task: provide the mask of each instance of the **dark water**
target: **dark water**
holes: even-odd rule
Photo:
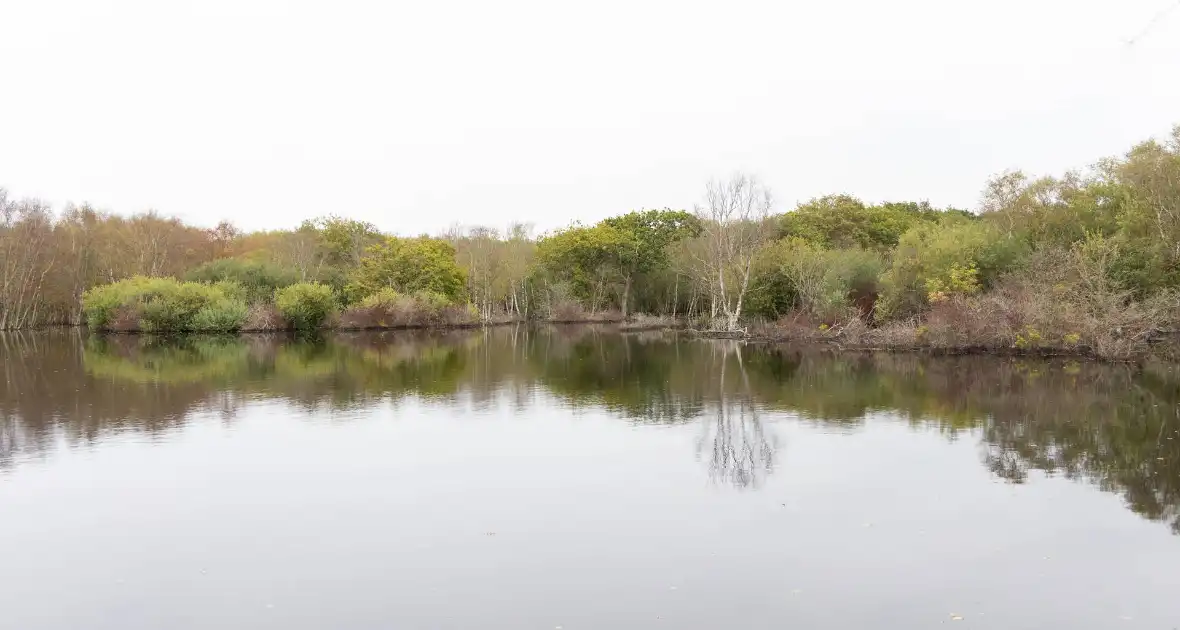
[[[318,629],[943,628],[1180,628],[1180,379],[1173,372],[1067,362],[897,356],[834,356],[755,346],[578,328],[482,332],[337,336],[320,342],[279,339],[154,341],[61,333],[0,337],[0,627],[16,629]]]

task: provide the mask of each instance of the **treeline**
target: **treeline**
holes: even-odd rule
[[[978,212],[933,207],[924,202],[869,204],[846,194],[817,198],[775,215],[770,191],[749,175],[711,183],[694,211],[644,210],[535,237],[528,226],[456,228],[436,237],[403,238],[384,234],[368,223],[329,215],[291,230],[243,233],[228,224],[203,230],[151,213],[121,218],[80,205],[56,214],[37,200],[12,201],[0,192],[0,329],[84,322],[111,328],[227,329],[333,325],[355,328],[526,320],[611,321],[643,314],[693,321],[698,327],[736,331],[754,321],[775,323],[766,334],[837,339],[852,344],[1086,349],[1109,357],[1130,355],[1173,322],[1180,275],[1180,126],[1164,141],[1148,140],[1085,171],[1038,179],[1010,171],[988,181]],[[172,278],[173,284],[142,278]]]

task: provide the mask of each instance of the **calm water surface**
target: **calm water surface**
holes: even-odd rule
[[[275,338],[157,340],[58,333],[0,337],[0,595],[1,627],[20,630],[139,629],[464,629],[1057,628],[1180,628],[1180,374],[1073,362],[814,354],[795,350],[584,328],[500,329],[449,334],[357,334],[312,341]]]

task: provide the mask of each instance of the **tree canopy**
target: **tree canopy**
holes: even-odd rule
[[[591,227],[576,226],[544,238],[538,243],[538,259],[541,265],[553,278],[569,282],[578,295],[595,303],[601,300],[608,285],[618,293],[622,314],[628,315],[633,282],[642,274],[666,268],[669,263],[669,246],[682,239],[697,236],[701,230],[699,220],[690,213],[665,209],[638,211],[606,219]]]
[[[299,282],[327,286],[340,309],[374,295],[428,293],[442,297],[451,313],[477,312],[482,321],[543,318],[577,321],[630,318],[639,313],[692,319],[695,327],[744,328],[753,317],[772,321],[795,316],[832,322],[862,318],[869,328],[908,322],[920,327],[960,306],[962,312],[945,316],[962,328],[968,309],[1000,328],[1056,321],[1057,335],[1077,336],[1076,328],[1102,329],[1100,311],[1133,312],[1138,304],[1153,304],[1137,335],[1176,327],[1168,318],[1180,319],[1172,302],[1180,293],[1180,126],[1165,137],[1144,141],[1085,170],[1043,177],[1008,170],[986,181],[977,212],[936,207],[925,201],[869,202],[848,194],[821,195],[789,209],[774,205],[770,190],[749,174],[709,183],[691,212],[669,209],[638,210],[534,237],[527,225],[458,227],[438,238],[382,234],[374,224],[333,215],[308,220],[293,228],[244,233],[227,222],[205,229],[153,212],[122,216],[81,204],[55,211],[46,201],[0,198],[0,329],[82,322],[84,294],[91,289],[138,277],[176,279],[221,286],[235,304],[223,312],[240,313],[239,304],[273,306],[274,290]],[[1068,302],[1088,291],[1099,298]],[[1070,320],[1051,319],[1072,312]]]
[[[455,248],[443,240],[428,237],[408,238],[389,237],[383,242],[369,247],[360,259],[359,264],[352,273],[346,292],[351,300],[355,301],[386,288],[391,288],[402,293],[432,292],[453,300],[463,300],[466,279],[464,273],[455,260]]]

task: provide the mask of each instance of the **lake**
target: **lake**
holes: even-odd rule
[[[0,542],[0,603],[5,627],[16,630],[139,629],[482,629],[975,628],[1180,628],[1180,373],[1171,369],[1008,358],[841,354],[588,327],[502,328],[442,333],[361,333],[300,340],[283,337],[153,339],[87,336],[72,331],[0,336]]]

